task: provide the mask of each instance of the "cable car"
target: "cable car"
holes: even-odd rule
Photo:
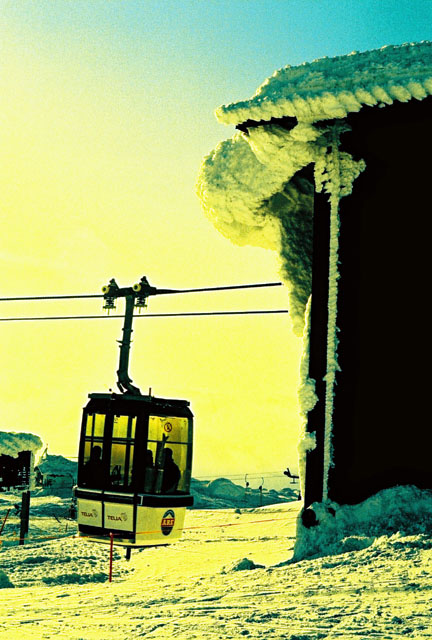
[[[145,276],[138,285],[120,289],[113,279],[108,286],[103,288],[106,309],[113,309],[115,298],[126,297],[126,307],[122,341],[120,343],[120,361],[117,384],[121,393],[90,393],[88,402],[83,411],[78,464],[78,480],[75,489],[79,535],[101,542],[110,542],[113,535],[115,544],[131,548],[175,542],[181,537],[186,508],[194,503],[190,488],[192,459],[193,415],[188,400],[161,398],[142,394],[127,375],[134,308],[146,306],[146,297],[164,291],[150,286]]]

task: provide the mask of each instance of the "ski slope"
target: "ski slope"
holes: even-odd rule
[[[4,546],[0,554],[1,566],[16,588],[0,588],[0,638],[10,639],[129,640],[137,638],[216,639],[253,639],[316,640],[323,638],[361,639],[368,638],[414,638],[418,640],[432,637],[432,616],[429,603],[432,584],[432,538],[425,534],[408,535],[406,531],[387,536],[370,537],[350,536],[341,543],[340,553],[290,563],[295,537],[295,522],[301,503],[297,501],[258,509],[188,510],[183,537],[176,545],[133,551],[130,562],[125,560],[123,551],[114,550],[113,583],[108,582],[108,546],[93,544],[70,536],[55,538],[60,532],[59,523],[51,517],[53,539],[19,546]],[[44,530],[48,532],[48,519],[45,515]]]

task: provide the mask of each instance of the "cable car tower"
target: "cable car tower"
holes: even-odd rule
[[[182,531],[186,507],[194,504],[190,490],[192,458],[193,415],[186,400],[159,398],[142,394],[139,388],[133,385],[128,370],[134,309],[145,307],[148,296],[163,293],[176,293],[172,290],[154,288],[145,277],[132,287],[120,288],[114,280],[102,289],[105,310],[115,309],[116,298],[125,298],[125,313],[116,383],[121,393],[89,393],[89,401],[83,410],[78,465],[78,482],[74,492],[77,499],[77,516],[79,535],[101,542],[110,542],[110,535],[114,535],[115,544],[122,545],[128,548],[171,543],[179,539]]]

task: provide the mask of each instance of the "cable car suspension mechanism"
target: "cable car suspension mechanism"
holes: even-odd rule
[[[129,359],[131,340],[134,307],[141,309],[147,307],[147,297],[163,291],[151,286],[144,275],[139,283],[129,287],[120,288],[113,278],[108,284],[102,288],[104,300],[103,309],[107,310],[109,315],[110,310],[115,309],[115,302],[117,298],[125,297],[125,310],[122,340],[118,341],[120,345],[119,367],[117,371],[117,385],[122,394],[128,393],[132,395],[142,395],[140,389],[132,384],[132,380],[128,374]]]

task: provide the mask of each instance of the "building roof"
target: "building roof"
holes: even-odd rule
[[[380,49],[330,58],[326,57],[296,66],[287,66],[274,72],[258,89],[252,98],[219,107],[216,112],[217,119],[224,124],[238,124],[248,120],[268,121],[272,118],[295,117],[300,121],[311,122],[324,119],[343,118],[349,113],[359,111],[363,105],[374,105],[383,106],[396,100],[405,102],[413,98],[421,100],[432,93],[432,42],[424,41],[394,46],[385,46]]]
[[[303,329],[304,313],[311,286],[312,231],[314,180],[308,168],[321,166],[314,177],[322,175],[322,165],[332,121],[361,110],[363,105],[384,107],[396,101],[403,102],[422,100],[432,94],[432,42],[384,47],[377,50],[317,60],[294,67],[288,66],[277,71],[263,83],[251,99],[220,107],[215,113],[220,122],[237,125],[239,130],[231,138],[220,143],[203,161],[197,183],[197,191],[206,215],[222,234],[238,245],[251,245],[279,251],[281,259],[281,276],[289,287],[290,313],[294,329],[299,335]],[[351,158],[352,180],[365,166]],[[349,194],[348,188],[340,196]]]
[[[7,431],[0,431],[0,455],[7,455],[15,458],[22,451],[31,451],[35,454],[42,449],[43,443],[39,436],[29,433],[19,432],[19,433]]]

